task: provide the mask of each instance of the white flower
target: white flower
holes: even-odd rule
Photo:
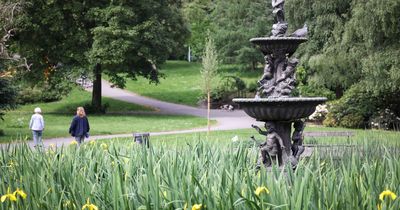
[[[234,142],[237,142],[239,139],[237,135],[235,136],[231,139],[233,143]]]

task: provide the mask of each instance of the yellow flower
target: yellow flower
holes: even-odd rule
[[[382,210],[382,204],[378,204],[377,207],[378,210]]]
[[[24,191],[19,189],[18,187],[13,194],[14,194],[14,196],[18,195],[22,197],[24,199],[26,199],[27,195]]]
[[[87,202],[82,208],[82,210],[86,209],[87,208],[90,210],[98,210],[98,207],[93,204],[91,204],[89,199],[88,197]]]
[[[75,140],[74,140],[70,142],[70,145],[77,145],[79,143]]]
[[[1,202],[5,202],[8,198],[10,201],[16,201],[17,199],[15,195],[11,193],[10,188],[11,187],[8,187],[7,192],[8,193],[0,197]]]
[[[379,196],[379,198],[382,202],[384,199],[384,197],[389,196],[390,196],[392,200],[395,200],[397,196],[396,195],[396,194],[389,190],[387,190],[383,191]]]
[[[90,140],[89,143],[90,145],[94,145],[96,142],[94,140]]]
[[[256,191],[255,192],[255,193],[258,197],[262,192],[264,192],[268,194],[270,193],[268,189],[264,186],[260,187],[257,187]]]
[[[200,210],[202,208],[202,204],[195,204],[192,206],[192,210]]]
[[[103,143],[100,145],[103,150],[107,150],[108,149],[108,145],[104,143]]]

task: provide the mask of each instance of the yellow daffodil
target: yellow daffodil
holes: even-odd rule
[[[74,140],[70,142],[70,145],[77,145],[79,143],[75,140]]]
[[[104,143],[103,143],[100,145],[103,150],[107,150],[108,149],[108,145]]]
[[[195,204],[192,206],[192,210],[201,210],[202,206],[202,204]]]
[[[90,140],[89,143],[90,145],[94,145],[96,142],[94,140]]]
[[[390,196],[392,200],[395,200],[397,196],[396,195],[396,194],[389,190],[387,190],[383,191],[379,196],[379,198],[382,202],[384,199],[384,197],[389,196]]]
[[[15,193],[11,193],[10,188],[11,187],[8,187],[7,192],[8,193],[0,197],[1,202],[5,202],[8,198],[10,201],[17,201],[17,199],[15,195],[13,194]]]
[[[26,199],[27,195],[24,191],[19,189],[18,187],[13,194],[15,195],[13,196],[17,196],[18,195],[24,199]]]
[[[268,194],[270,193],[268,189],[264,186],[260,187],[257,187],[256,191],[255,192],[256,195],[258,196],[262,193],[264,192]]]
[[[89,210],[98,210],[98,207],[93,204],[91,204],[89,199],[88,197],[87,202],[82,208],[82,210],[86,209],[87,208]]]

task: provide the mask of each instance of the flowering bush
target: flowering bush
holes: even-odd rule
[[[382,129],[387,130],[391,129],[398,130],[400,129],[400,117],[396,116],[394,112],[393,111],[389,109],[386,109],[382,111],[378,111],[378,113],[374,116],[371,118],[370,123],[371,128]]]
[[[308,119],[311,121],[319,123],[323,123],[321,122],[327,117],[325,116],[329,113],[328,108],[326,104],[322,104],[324,105],[318,105],[316,108],[315,112],[311,115],[310,115]]]

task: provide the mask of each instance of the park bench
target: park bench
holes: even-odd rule
[[[350,131],[319,131],[315,132],[303,132],[304,138],[309,137],[313,138],[314,141],[317,142],[316,137],[347,137],[347,141],[350,142],[350,137],[354,136],[354,132]],[[311,148],[318,147],[354,147],[354,145],[352,144],[304,144],[303,145],[305,148],[305,152],[301,155],[304,157],[309,157],[313,153],[313,149]]]
[[[347,137],[348,142],[350,139],[350,137],[354,136],[354,132],[350,131],[319,131],[315,132],[304,132],[303,135],[305,137],[311,137],[314,141],[316,137]]]

